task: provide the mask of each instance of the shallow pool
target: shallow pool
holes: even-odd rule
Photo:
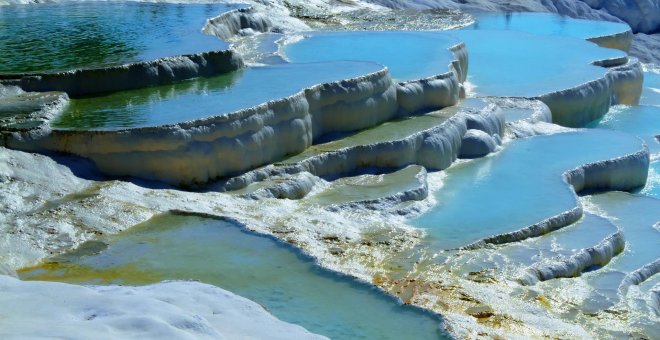
[[[660,75],[649,72],[644,72],[644,86],[640,105],[635,106],[621,105],[613,106],[603,118],[590,124],[589,127],[621,131],[636,135],[643,139],[647,144],[651,153],[651,163],[647,185],[641,192],[642,194],[658,198],[660,198],[660,142],[656,136],[660,136]]]
[[[659,199],[660,199],[660,157],[655,156],[657,157],[651,162],[649,172],[649,177],[647,181],[647,185],[640,191],[641,194]]]
[[[570,257],[578,251],[594,246],[618,230],[616,226],[604,218],[590,214],[586,214],[581,220],[573,224],[542,236],[504,245],[493,249],[479,249],[464,253],[457,257],[450,257],[446,263],[451,269],[464,275],[470,275],[470,273],[492,273],[494,277],[506,277],[510,279],[518,279],[526,268],[535,264],[554,259]]]
[[[578,132],[572,132],[513,140],[500,152],[487,157],[449,167],[442,188],[435,193],[437,204],[429,211],[410,222],[415,226],[428,229],[431,241],[440,249],[449,249],[464,246],[488,236],[515,231],[572,209],[577,203],[572,189],[563,181],[562,174],[566,171],[588,163],[615,158],[642,150],[642,140],[627,134],[602,130],[583,130]]]
[[[151,3],[139,2],[64,2],[60,3],[0,6],[0,73],[48,72],[82,68],[91,68],[142,61],[147,61],[169,56],[198,53],[206,51],[227,49],[228,44],[215,37],[202,34],[201,30],[207,20],[240,5]]]
[[[424,78],[448,72],[451,61],[455,59],[452,52],[448,48],[461,42],[442,31],[431,34],[420,32],[374,31],[364,31],[362,32],[317,32],[305,34],[305,38],[300,41],[284,44],[282,48],[283,55],[292,62],[304,62],[350,60],[360,60],[377,62],[388,67],[393,77],[398,81],[413,80]]]
[[[640,100],[640,105],[645,105],[660,106],[660,75],[659,70],[655,72],[644,72],[644,86],[642,96]]]
[[[556,35],[567,36],[584,39],[608,35],[612,35],[630,30],[630,28],[627,24],[621,23],[580,19],[576,19],[552,13],[516,12],[518,13],[484,13],[476,14],[476,22],[466,28],[468,29],[483,30],[507,30],[527,32],[539,35]]]
[[[72,99],[60,115],[52,124],[55,128],[66,129],[86,129],[111,130],[172,124],[208,117],[222,115],[293,95],[305,88],[318,84],[353,78],[382,70],[382,66],[374,63],[356,62],[337,62],[331,63],[288,64],[249,68],[209,78],[198,78],[167,85],[120,92],[90,98]]]
[[[645,140],[649,148],[652,153],[660,153],[660,142],[654,137],[660,134],[660,107],[644,105],[632,106],[618,105],[611,108],[609,112],[601,119],[590,124],[589,127],[621,131],[636,135]]]
[[[255,301],[282,320],[300,325],[312,332],[336,339],[431,339],[446,338],[440,330],[440,318],[405,305],[367,285],[322,269],[306,256],[270,238],[249,233],[229,222],[198,217],[165,214],[107,239],[107,245],[97,241],[83,244],[80,248],[20,274],[23,279],[62,281],[83,284],[121,284],[142,285],[168,279],[186,280],[191,279],[213,284]]]
[[[459,30],[450,33],[466,43],[470,58],[468,80],[473,86],[471,95],[482,96],[501,96],[534,97],[561,90],[572,88],[587,82],[602,78],[608,69],[592,65],[594,61],[625,56],[624,52],[600,47],[584,40],[570,37],[554,36],[539,36],[533,34],[513,31]]]
[[[624,253],[616,257],[607,267],[607,269],[628,273],[640,268],[645,265],[652,262],[660,257],[658,250],[660,246],[660,229],[656,226],[660,221],[660,200],[653,198],[615,192],[587,197],[587,200],[599,208],[608,217],[612,219],[624,232],[626,243],[626,249]]]

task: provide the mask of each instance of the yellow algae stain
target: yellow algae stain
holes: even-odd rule
[[[544,308],[549,309],[551,308],[551,305],[549,300],[543,295],[539,295],[537,298],[537,300]]]
[[[82,284],[119,284],[142,285],[163,281],[164,277],[156,273],[142,270],[132,264],[107,268],[99,269],[88,266],[57,262],[45,262],[35,266],[20,269],[16,272],[22,280],[41,281],[51,281]]]

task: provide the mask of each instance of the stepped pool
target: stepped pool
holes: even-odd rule
[[[336,62],[330,63],[288,64],[248,68],[213,77],[188,80],[172,84],[120,92],[88,98],[72,99],[57,118],[53,121],[52,126],[59,129],[77,129],[114,130],[128,128],[149,127],[180,123],[203,118],[223,115],[293,95],[306,88],[319,84],[354,78],[382,70],[383,66],[374,63],[358,62]]]
[[[647,144],[651,153],[651,163],[647,185],[641,192],[646,195],[660,198],[660,140],[656,137],[660,135],[660,75],[650,72],[644,72],[644,84],[641,103],[635,106],[623,105],[619,105],[612,107],[608,113],[602,118],[590,124],[589,127],[621,131],[629,133],[638,136],[644,140]]]
[[[126,2],[63,2],[59,3],[5,6],[0,7],[0,74],[17,73],[41,73],[83,68],[97,68],[151,60],[170,56],[199,53],[212,50],[225,50],[229,45],[216,37],[206,35],[201,32],[207,20],[222,13],[243,6],[222,4],[189,4]]]
[[[558,36],[545,36],[541,38],[537,35],[523,32],[479,30],[458,30],[450,33],[467,44],[470,59],[468,81],[473,85],[471,95],[482,96],[494,96],[535,97],[561,90],[572,88],[603,77],[608,69],[599,66],[591,65],[594,61],[624,57],[625,53],[618,50],[602,48],[592,43],[577,38]]]
[[[437,339],[446,337],[440,330],[441,318],[412,307],[402,305],[393,298],[367,285],[320,268],[309,258],[272,238],[253,234],[228,221],[201,217],[167,214],[156,217],[127,231],[100,241],[86,242],[76,250],[51,259],[39,266],[21,271],[21,279],[59,281],[81,284],[110,284],[141,285],[167,280],[197,280],[224,288],[259,303],[280,319],[303,326],[309,331],[336,339]]]
[[[613,22],[577,19],[550,13],[517,12],[504,14],[496,13],[479,13],[475,15],[476,19],[475,23],[467,27],[467,29],[484,30],[506,30],[526,32],[538,35],[556,35],[567,36],[584,39],[602,36],[611,35],[628,31],[631,28],[626,24]]]
[[[400,81],[423,78],[446,72],[447,66],[454,57],[446,48],[464,41],[469,52],[469,69],[468,80],[472,85],[470,94],[481,96],[500,96],[533,97],[578,86],[603,77],[607,73],[607,68],[591,65],[595,61],[625,57],[625,52],[600,47],[588,41],[564,36],[545,36],[541,39],[535,34],[514,31],[476,30],[465,30],[434,32],[397,32],[389,31],[367,32],[317,32],[308,34],[304,39],[284,44],[281,53],[292,62],[348,60],[361,60],[378,62],[388,67],[394,78]]]
[[[636,137],[623,133],[600,130],[583,130],[576,132],[570,132],[513,140],[501,151],[487,157],[455,165],[447,169],[442,188],[435,193],[437,204],[429,211],[411,221],[412,225],[427,229],[432,243],[439,249],[450,249],[465,246],[489,236],[516,231],[573,209],[578,203],[573,190],[562,178],[563,173],[585,164],[617,158],[643,150],[643,142]],[[636,173],[629,173],[633,178]]]
[[[592,207],[589,209],[604,215],[623,230],[626,242],[626,249],[611,261],[608,265],[597,271],[587,273],[582,277],[590,289],[581,292],[577,290],[565,297],[589,313],[594,313],[607,309],[616,309],[616,305],[620,303],[628,304],[634,312],[627,316],[631,324],[641,329],[642,332],[651,338],[657,338],[660,334],[657,324],[657,315],[653,317],[653,308],[657,308],[657,296],[654,303],[651,290],[660,288],[660,275],[658,271],[660,260],[657,250],[660,245],[660,199],[618,192],[613,192],[584,197],[584,201]],[[556,292],[565,290],[565,285],[561,280],[543,282],[544,289],[550,289]],[[643,267],[647,267],[646,276],[629,275]],[[641,282],[629,281],[634,277],[641,278]],[[652,263],[656,263],[653,270]]]
[[[624,253],[616,258],[607,266],[607,270],[616,271],[626,274],[636,270],[660,258],[656,251],[660,245],[660,231],[657,226],[660,221],[660,200],[653,198],[618,192],[613,192],[585,197],[586,201],[592,204],[606,216],[614,221],[624,232],[626,241],[626,249]],[[611,289],[617,288],[618,284]]]
[[[280,51],[290,62],[307,62],[349,60],[360,60],[377,62],[388,67],[394,79],[399,81],[414,80],[425,78],[448,72],[450,63],[455,59],[454,54],[447,49],[461,42],[445,33],[440,32],[432,34],[421,32],[370,31],[366,32],[320,32],[306,33],[304,38],[294,42],[284,43]]]
[[[610,235],[619,231],[616,226],[604,218],[590,214],[586,214],[583,218],[574,224],[544,235],[543,236],[501,246],[494,249],[480,249],[465,253],[458,257],[449,259],[447,264],[452,270],[468,276],[472,273],[488,273],[494,277],[507,277],[511,279],[518,279],[524,269],[535,264],[552,259],[569,257],[580,250],[595,246]]]
[[[644,72],[644,87],[641,99],[640,100],[640,105],[645,105],[660,106],[660,70],[656,70],[655,72]]]

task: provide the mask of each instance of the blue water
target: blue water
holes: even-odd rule
[[[336,62],[330,63],[288,64],[249,68],[209,78],[199,78],[168,85],[119,92],[90,98],[72,99],[61,114],[53,123],[54,127],[64,129],[86,129],[103,130],[155,126],[184,122],[207,117],[222,115],[295,94],[303,89],[318,84],[353,78],[381,70],[382,66],[374,63],[356,62]]]
[[[514,140],[500,152],[488,157],[453,166],[446,170],[447,176],[443,181],[445,185],[435,193],[437,203],[430,211],[411,221],[414,226],[428,229],[432,241],[441,249],[455,248],[469,244],[491,235],[515,231],[572,209],[577,203],[573,191],[562,179],[562,174],[566,171],[587,163],[615,158],[641,150],[643,142],[631,135],[603,130],[581,130],[581,131]]]
[[[642,96],[640,101],[640,105],[660,106],[660,74],[653,72],[644,72],[644,87]]]
[[[206,51],[227,49],[228,44],[215,37],[204,35],[201,31],[207,19],[240,6],[213,4],[178,4],[131,2],[67,2],[60,3],[0,6],[0,73],[44,72],[115,65],[141,61],[147,61],[169,56],[198,53]]]
[[[618,105],[611,108],[609,112],[604,117],[598,121],[591,123],[589,127],[621,131],[636,135],[645,140],[649,148],[652,153],[660,153],[660,142],[654,137],[660,134],[660,107],[643,105],[633,106]]]
[[[660,199],[660,158],[657,157],[651,162],[649,172],[649,176],[647,181],[647,185],[640,191],[641,194],[659,199]]]
[[[603,21],[599,21],[580,19],[576,19],[552,13],[541,13],[520,12],[516,13],[482,13],[476,15],[476,22],[467,29],[488,30],[507,30],[527,32],[539,35],[556,35],[567,36],[584,39],[624,32],[631,29],[627,24]]]
[[[280,319],[300,325],[313,332],[337,339],[438,339],[447,337],[440,331],[441,318],[400,303],[369,286],[321,269],[311,259],[272,239],[247,232],[228,222],[196,217],[162,215],[108,239],[108,248],[89,245],[54,259],[52,263],[20,273],[23,279],[49,280],[91,284],[147,284],[166,279],[197,280],[224,288],[257,302]]]
[[[513,269],[511,275],[515,276],[521,268],[531,266],[541,261],[559,257],[569,257],[579,250],[595,246],[604,239],[617,231],[617,227],[604,218],[590,214],[585,214],[581,220],[574,224],[539,237],[509,244],[492,250],[486,249],[465,253],[449,262],[452,270],[456,269],[465,274],[472,272]]]
[[[619,105],[612,107],[608,113],[601,119],[590,124],[589,127],[606,129],[611,130],[623,131],[640,137],[646,142],[652,155],[650,160],[652,160],[646,187],[642,189],[641,193],[653,197],[660,198],[660,142],[656,136],[660,136],[660,75],[649,72],[644,72],[644,86],[640,105],[635,106]]]
[[[454,58],[453,54],[446,49],[461,41],[441,32],[431,34],[420,32],[369,31],[367,32],[317,32],[306,34],[307,38],[295,43],[284,45],[282,51],[286,58],[293,62],[305,62],[347,60],[360,60],[377,62],[388,67],[393,77],[400,81],[420,79],[444,73],[449,70],[448,66]]]
[[[626,273],[636,270],[660,257],[660,230],[654,227],[660,220],[660,200],[654,198],[632,195],[624,193],[611,193],[591,196],[589,200],[603,210],[608,217],[615,219],[614,221],[624,232],[626,243],[626,251],[608,265],[608,269],[620,271]]]
[[[461,40],[466,42],[469,53],[469,68],[468,81],[476,86],[473,95],[484,96],[511,96],[534,97],[560,90],[571,88],[604,76],[607,69],[592,65],[593,61],[624,56],[625,53],[617,50],[602,48],[592,43],[580,39],[558,36],[540,36],[528,33],[511,31],[459,30],[451,33]]]
[[[539,36],[534,34],[514,31],[468,30],[444,32],[333,32],[311,33],[308,38],[283,46],[283,52],[287,58],[294,62],[343,60],[365,60],[374,61],[388,66],[394,78],[400,80],[417,79],[445,72],[447,65],[454,57],[445,49],[461,41],[466,42],[469,55],[469,81],[476,86],[475,94],[483,96],[523,96],[532,97],[577,86],[604,76],[607,70],[590,64],[595,61],[625,56],[624,52],[600,47],[585,40],[562,36]]]

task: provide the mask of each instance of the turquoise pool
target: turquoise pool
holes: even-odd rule
[[[566,171],[588,163],[615,158],[642,150],[642,140],[627,134],[602,130],[582,130],[578,132],[562,133],[514,140],[501,151],[488,157],[452,166],[448,170],[441,189],[434,194],[438,203],[429,211],[411,221],[412,225],[427,229],[432,243],[440,249],[450,249],[464,246],[488,236],[515,231],[572,209],[577,203],[572,189],[562,180],[562,174]]]
[[[270,238],[249,233],[229,222],[198,217],[170,215],[165,214],[108,239],[106,246],[98,242],[85,243],[77,250],[54,259],[44,265],[20,273],[23,279],[51,280],[87,284],[146,284],[167,279],[197,280],[224,288],[257,302],[280,319],[300,325],[313,332],[335,339],[434,339],[447,338],[440,330],[441,318],[405,305],[367,285],[322,269],[306,256]]]
[[[534,97],[549,93],[574,87],[603,77],[608,69],[592,65],[593,61],[625,56],[625,52],[599,47],[592,43],[576,38],[557,36],[546,36],[541,38],[534,34],[512,31],[462,30],[450,33],[467,44],[470,59],[468,81],[473,85],[472,96],[501,96]]]
[[[539,237],[509,244],[493,249],[481,249],[465,253],[458,257],[449,259],[448,264],[453,271],[457,271],[464,275],[477,272],[485,272],[496,271],[495,277],[507,277],[511,279],[517,279],[526,268],[535,264],[555,258],[569,257],[579,250],[595,246],[604,239],[618,230],[616,226],[601,217],[590,214],[586,214],[581,220],[571,225]]]
[[[448,48],[459,43],[459,40],[441,32],[430,34],[422,32],[372,31],[360,32],[315,32],[305,34],[305,38],[297,42],[286,44],[282,47],[282,52],[285,57],[292,62],[307,62],[349,60],[373,61],[384,65],[388,67],[394,79],[400,81],[415,80],[445,73],[449,70],[448,66],[455,58]]]
[[[644,87],[641,99],[640,100],[640,105],[660,106],[660,74],[656,72],[644,72]]]
[[[475,15],[476,19],[475,23],[467,27],[467,29],[484,30],[507,30],[527,32],[539,35],[556,35],[567,36],[584,39],[608,35],[612,35],[630,30],[630,28],[627,24],[612,22],[580,19],[576,19],[552,13],[517,12],[515,13],[480,13]]]
[[[179,82],[174,84],[120,92],[90,98],[72,99],[59,116],[52,123],[53,127],[61,129],[83,129],[106,130],[167,125],[208,117],[221,115],[248,108],[273,100],[284,98],[314,85],[358,77],[381,70],[382,66],[374,63],[356,62],[336,62],[332,63],[289,64],[258,67],[251,67],[230,73],[208,78],[200,78]]]
[[[151,60],[169,56],[198,53],[211,50],[220,50],[228,48],[228,44],[215,37],[202,34],[201,30],[207,19],[241,6],[221,4],[189,4],[126,2],[63,2],[58,3],[0,6],[0,73],[51,72],[82,68],[92,68]]]
[[[660,75],[649,72],[645,72],[644,77],[644,86],[642,96],[641,104],[636,106],[619,105],[612,107],[608,113],[601,119],[590,124],[589,127],[594,128],[599,128],[626,132],[640,137],[646,142],[652,155],[651,159],[652,161],[649,172],[649,176],[646,187],[640,193],[653,197],[660,198],[660,142],[656,136],[660,136]]]

